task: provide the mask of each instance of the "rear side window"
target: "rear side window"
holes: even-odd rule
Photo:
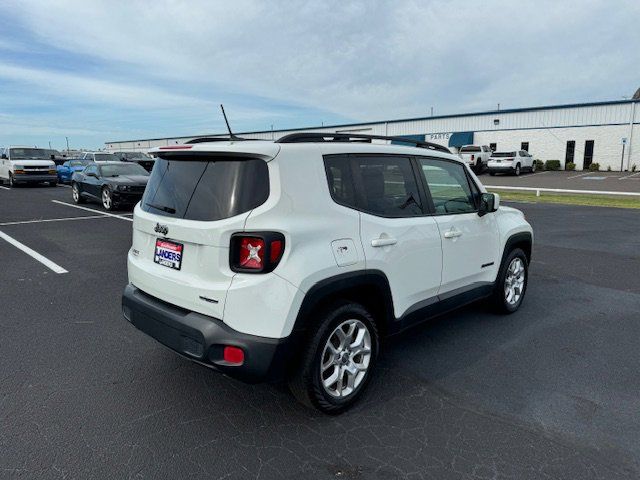
[[[258,159],[219,159],[187,157],[182,157],[178,160],[158,158],[150,177],[140,207],[147,212],[165,216],[202,221],[213,221],[227,218],[244,213],[264,203],[269,195],[269,182],[268,167],[265,161]]]
[[[339,156],[329,156],[325,157],[325,167],[329,189],[332,197],[339,204],[352,208],[357,208],[354,185],[353,180],[350,162],[347,156],[337,155]]]

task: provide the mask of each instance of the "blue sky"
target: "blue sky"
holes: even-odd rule
[[[436,115],[492,109],[499,103],[504,108],[617,99],[631,95],[640,85],[640,30],[636,25],[640,12],[640,1],[575,0],[522,2],[506,1],[335,1],[317,2],[236,0],[232,2],[158,0],[152,1],[0,0],[0,145],[25,144],[63,148],[68,135],[72,147],[101,148],[105,141],[208,133],[225,131],[217,104],[224,103],[235,131],[293,127],[427,115],[433,105]]]

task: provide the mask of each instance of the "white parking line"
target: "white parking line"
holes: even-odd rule
[[[529,178],[536,175],[546,174],[550,172],[548,171],[542,171],[534,173],[523,175],[515,178],[524,179]]]
[[[55,203],[92,212],[106,216],[112,217],[132,222],[132,219],[122,215],[117,215],[105,212],[100,211],[93,209],[60,201],[56,200],[50,200]]]
[[[586,176],[594,173],[592,172],[588,172],[586,173],[580,174],[567,177],[567,179],[579,178],[580,177]]]
[[[22,251],[27,254],[53,271],[58,274],[68,273],[68,271],[63,268],[30,248],[23,244],[1,231],[0,232],[0,238],[2,238]]]
[[[8,222],[0,223],[0,226],[15,225],[37,223],[52,222],[56,222],[74,220],[97,219],[108,218],[102,215],[89,215],[91,216],[76,217],[72,217],[49,219],[37,219],[24,221],[20,221]]]
[[[1,189],[10,190],[12,190],[10,188],[2,186],[0,186]]]
[[[619,180],[625,179],[637,176],[638,175],[640,175],[640,172],[636,172],[638,173],[635,173],[622,177],[619,178]]]

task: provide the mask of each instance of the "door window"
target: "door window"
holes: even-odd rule
[[[427,159],[420,159],[419,161],[432,198],[436,214],[447,214],[468,213],[476,211],[476,201],[463,165],[456,162],[452,162],[443,160]]]
[[[387,217],[406,217],[422,215],[423,211],[420,202],[420,197],[409,157],[381,156],[374,157],[368,156],[355,156],[354,160],[359,179],[361,193],[359,201],[362,210],[372,214]]]

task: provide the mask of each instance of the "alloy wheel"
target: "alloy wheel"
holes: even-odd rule
[[[505,299],[508,304],[512,306],[517,304],[520,300],[524,291],[525,275],[525,268],[523,260],[517,256],[510,263],[505,276],[504,289]]]
[[[110,193],[108,189],[106,187],[102,192],[102,202],[103,206],[106,210],[110,210],[112,207],[112,198]]]
[[[371,361],[372,347],[371,335],[368,328],[362,321],[355,319],[348,319],[336,327],[327,340],[321,356],[320,374],[323,387],[326,392],[333,397],[344,398],[352,394],[365,379]]]
[[[74,202],[78,203],[79,202],[80,194],[77,184],[74,184],[72,188],[72,195]]]

